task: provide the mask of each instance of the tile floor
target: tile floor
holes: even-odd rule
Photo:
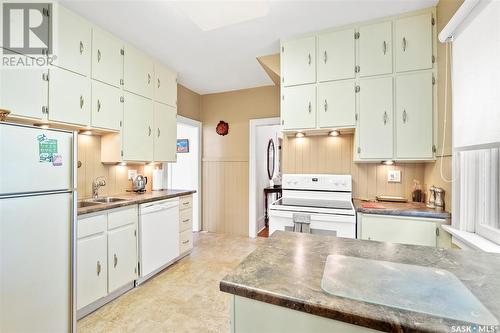
[[[219,281],[261,243],[266,240],[259,237],[255,239],[208,233],[195,233],[194,248],[191,254],[150,280],[84,318],[79,321],[77,329],[78,333],[111,332],[146,332],[150,333],[161,332],[229,332],[229,296],[219,291]]]

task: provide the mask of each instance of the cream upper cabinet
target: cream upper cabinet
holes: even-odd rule
[[[284,86],[289,86],[303,84],[307,84],[316,82],[316,37],[312,36],[283,42],[281,51],[281,57],[283,69],[282,72],[282,82]]]
[[[1,69],[0,108],[6,109],[11,111],[11,116],[15,116],[20,117],[39,120],[47,118],[44,112],[48,104],[48,82],[44,79],[49,71],[41,69],[21,69]]]
[[[316,85],[300,85],[302,86],[297,86],[282,88],[282,95],[281,110],[282,124],[284,129],[308,129],[316,127]]]
[[[401,72],[415,70],[419,70],[432,68],[433,64],[433,56],[432,52],[433,48],[432,27],[432,13],[426,13],[421,15],[402,18],[395,21],[395,39],[394,44],[396,64],[396,71]]]
[[[156,63],[155,66],[154,98],[157,101],[169,105],[173,107],[177,107],[177,77],[176,73],[165,67],[160,64]]]
[[[91,64],[91,26],[89,22],[60,5],[54,6],[57,11],[54,29],[54,48],[53,52],[56,57],[53,64],[57,66],[80,74],[86,76],[90,76]]]
[[[107,295],[107,240],[105,234],[100,234],[77,240],[77,309],[80,309],[89,304]]]
[[[360,35],[359,40],[359,58],[358,62],[360,67],[359,75],[362,77],[377,75],[388,74],[393,72],[392,59],[393,61],[392,48],[392,22],[390,21],[361,26],[359,30]]]
[[[122,134],[122,138],[123,160],[130,161],[153,161],[153,101],[131,93],[125,93],[124,100],[124,114]]]
[[[121,81],[123,78],[123,57],[122,53],[123,49],[123,45],[122,41],[116,38],[107,32],[97,27],[93,27],[92,32],[92,78],[120,88]]]
[[[143,52],[127,44],[124,51],[124,89],[130,92],[149,98],[153,98],[154,72],[154,66],[151,58]]]
[[[137,276],[137,252],[136,231],[136,227],[134,224],[108,231],[108,263],[109,267],[108,272],[109,277],[108,282],[108,290],[110,293],[119,288],[133,281]]]
[[[322,83],[317,86],[317,111],[318,127],[323,128],[350,127],[355,127],[355,122],[356,102],[355,83],[353,80],[343,80],[334,82]]]
[[[113,86],[97,81],[92,81],[92,96],[91,119],[91,126],[96,128],[120,131],[123,118],[123,103],[121,102],[122,94],[122,90]]]
[[[425,158],[430,159],[433,157],[433,83],[432,72],[419,72],[398,76],[396,79],[396,110],[395,114],[396,130],[396,158],[407,159]]]
[[[359,124],[357,129],[359,138],[358,154],[361,159],[393,159],[393,77],[385,77],[383,78],[378,78],[362,79],[359,84],[360,88],[359,95]]]
[[[154,161],[161,162],[176,162],[177,123],[177,113],[176,108],[156,102],[154,102],[154,123],[155,127],[154,132]]]
[[[318,67],[318,81],[322,82],[326,81],[355,78],[355,32],[354,28],[349,29],[322,34],[318,35],[318,57],[317,61]]]
[[[90,79],[84,76],[67,71],[63,69],[52,67],[49,71],[49,108],[48,119],[52,121],[60,122],[77,125],[86,126],[90,126],[91,92],[90,94],[91,86]]]

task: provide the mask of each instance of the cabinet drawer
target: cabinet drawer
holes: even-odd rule
[[[189,196],[185,196],[180,198],[179,205],[181,210],[185,209],[189,209],[192,208],[192,197],[191,195]]]
[[[104,215],[99,215],[91,217],[80,219],[78,220],[77,229],[77,237],[80,239],[92,235],[101,233],[106,231],[107,214],[102,214]]]
[[[187,230],[192,230],[192,209],[185,209],[180,212],[179,220],[180,230],[181,232]]]
[[[122,226],[130,224],[136,224],[138,219],[138,210],[136,204],[135,206],[126,208],[122,210],[115,211],[108,214],[108,229],[113,229]]]
[[[180,248],[180,252],[181,254],[190,250],[193,248],[193,242],[192,231],[190,230],[186,230],[180,233],[180,242],[179,244]]]

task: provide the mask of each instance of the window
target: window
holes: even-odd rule
[[[458,176],[455,193],[460,197],[453,203],[459,207],[454,207],[454,214],[456,218],[454,222],[460,230],[477,233],[477,234],[494,242],[500,245],[500,151],[499,147],[492,148],[471,150],[457,152],[456,169]]]

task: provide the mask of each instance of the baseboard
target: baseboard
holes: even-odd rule
[[[78,320],[90,314],[103,306],[108,303],[121,296],[130,290],[134,288],[134,280],[124,286],[90,304],[78,310],[76,316]]]

